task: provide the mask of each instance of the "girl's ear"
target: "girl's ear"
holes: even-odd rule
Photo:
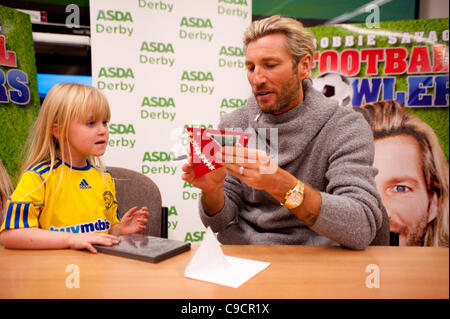
[[[53,136],[57,139],[59,139],[60,135],[59,129],[59,125],[57,123],[53,123],[52,125],[51,132]]]

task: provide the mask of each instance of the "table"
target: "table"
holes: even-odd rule
[[[0,246],[0,298],[111,298],[236,299],[247,299],[354,298],[449,298],[449,248],[413,247],[386,247],[372,246],[363,251],[355,251],[340,247],[318,246],[222,246],[225,255],[271,262],[270,266],[236,289],[184,277],[184,270],[198,247],[194,245],[190,251],[156,264],[98,253],[93,254],[86,251],[64,250],[10,250]],[[76,284],[75,278],[79,278],[79,287],[67,288]],[[376,288],[378,274],[379,287]]]

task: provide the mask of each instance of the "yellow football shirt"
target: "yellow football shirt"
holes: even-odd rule
[[[119,223],[118,210],[114,182],[109,172],[105,172],[103,178],[98,170],[89,163],[83,168],[72,167],[58,159],[50,172],[50,162],[41,162],[29,168],[22,176],[16,189],[8,200],[6,216],[0,230],[34,227],[54,231],[60,231],[76,233],[88,233],[92,232],[107,233],[112,226]]]

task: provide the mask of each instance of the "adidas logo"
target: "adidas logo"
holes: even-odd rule
[[[84,178],[79,185],[80,189],[91,189],[91,187]]]

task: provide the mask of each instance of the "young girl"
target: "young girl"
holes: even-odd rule
[[[91,244],[111,246],[119,242],[119,235],[138,232],[144,230],[148,220],[148,209],[135,207],[129,210],[119,222],[114,182],[110,174],[105,170],[100,158],[105,152],[109,137],[108,124],[110,117],[110,110],[107,100],[98,89],[88,86],[70,83],[56,84],[47,94],[28,141],[28,154],[22,170],[19,183],[8,201],[5,218],[0,229],[0,240],[6,248],[39,249],[60,249],[64,248],[87,249],[95,254],[96,250]]]

